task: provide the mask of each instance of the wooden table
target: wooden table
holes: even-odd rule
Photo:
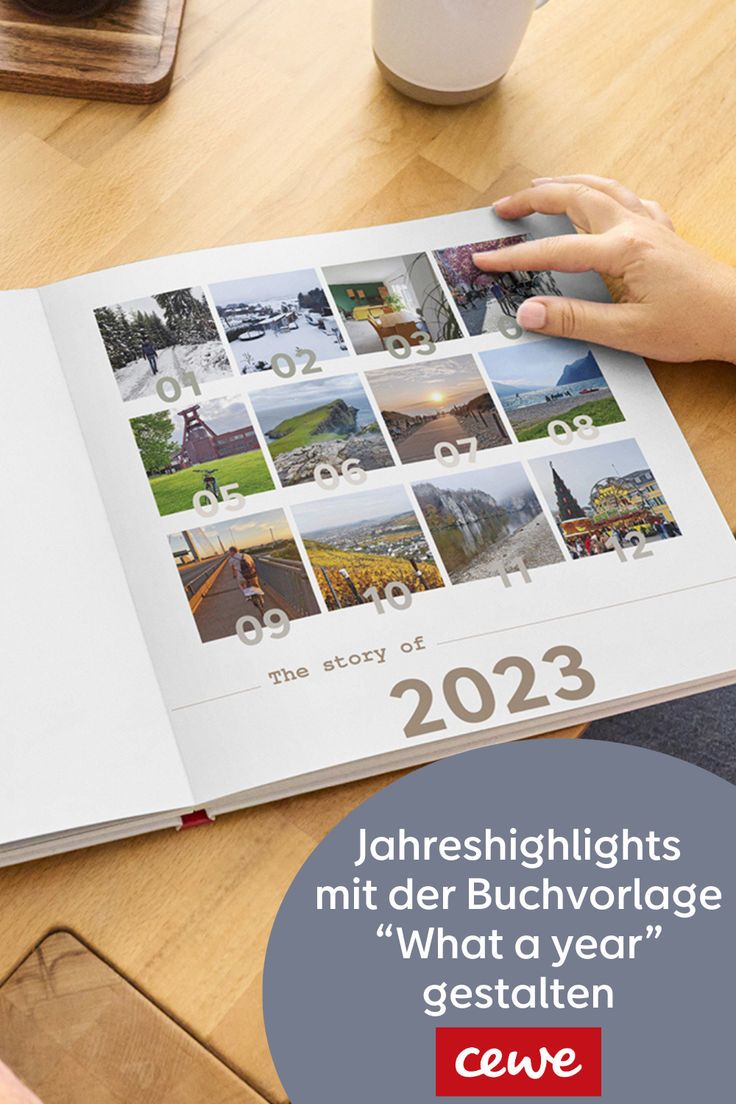
[[[638,0],[555,0],[539,13],[510,76],[490,100],[460,109],[424,107],[402,99],[381,83],[370,56],[368,0],[260,0],[189,0],[173,92],[162,104],[146,108],[0,94],[0,251],[3,286],[31,285],[162,253],[434,214],[489,202],[532,174],[592,171],[621,178],[643,195],[658,197],[690,240],[724,259],[736,260],[736,147],[732,141],[736,109],[736,5],[711,0],[643,4]],[[318,841],[350,809],[389,780],[383,778],[225,817],[215,827],[151,836],[0,872],[0,975],[5,975],[43,934],[57,925],[74,929],[272,1101],[285,1099],[265,1047],[261,1013],[261,965],[270,924],[291,877]],[[736,387],[733,367],[656,367],[657,377],[727,517],[736,525]]]

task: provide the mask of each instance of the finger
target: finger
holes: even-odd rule
[[[642,202],[650,215],[654,220],[666,226],[670,229],[674,230],[674,226],[670,217],[657,201],[643,199]]]
[[[624,269],[616,255],[615,240],[604,235],[568,235],[538,239],[495,250],[473,254],[473,262],[480,270],[493,272],[526,271],[554,271],[575,273],[579,272],[596,271],[612,276],[620,276]]]
[[[532,332],[601,344],[629,351],[636,351],[637,342],[641,342],[641,329],[639,325],[639,308],[632,304],[605,304],[558,297],[535,297],[524,302],[517,312],[517,320],[524,329]]]
[[[584,185],[599,191],[613,199],[622,206],[633,212],[651,217],[640,197],[632,190],[615,180],[590,174],[574,174],[551,178],[543,178],[533,181],[533,186],[538,186],[543,182],[549,182]]]
[[[630,214],[621,204],[598,190],[583,184],[567,184],[549,183],[526,189],[497,201],[494,207],[497,214],[506,219],[516,219],[527,216],[535,212],[546,214],[567,214],[577,226],[588,232],[601,233],[619,223]]]
[[[0,1098],[4,1104],[40,1104],[39,1098],[22,1084],[7,1066],[0,1062]]]

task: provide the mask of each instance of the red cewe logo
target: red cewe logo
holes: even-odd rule
[[[436,1029],[436,1096],[441,1097],[484,1097],[601,1096],[601,1028],[538,1028],[486,1027],[480,1028],[446,1027]]]

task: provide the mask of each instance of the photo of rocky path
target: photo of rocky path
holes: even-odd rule
[[[484,578],[498,573],[499,564],[507,571],[515,570],[516,562],[520,557],[529,569],[560,561],[563,559],[548,523],[541,513],[485,551],[476,556],[466,568],[459,571],[453,576],[453,582],[462,583]]]
[[[513,570],[520,557],[528,570],[563,561],[565,557],[520,464],[510,464],[495,468],[475,471],[471,474],[455,475],[414,484],[413,489],[438,550],[453,583],[470,582],[497,574],[501,566],[506,570]]]

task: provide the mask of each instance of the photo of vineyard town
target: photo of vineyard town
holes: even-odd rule
[[[237,620],[245,614],[263,622],[264,614],[273,609],[282,610],[291,621],[319,613],[319,606],[284,512],[277,509],[184,531],[168,536],[170,548],[196,625],[203,643],[235,635]]]
[[[339,471],[347,460],[354,460],[362,470],[369,471],[394,465],[392,458],[364,388],[358,376],[350,374],[336,377],[302,381],[254,391],[251,397],[259,424],[264,434],[282,485],[289,486],[313,480],[315,467],[326,462]]]
[[[540,295],[558,295],[562,293],[550,272],[517,271],[513,272],[485,272],[475,266],[472,254],[492,251],[532,240],[532,235],[524,234],[437,250],[434,255],[446,280],[468,333],[472,336],[496,331],[501,320],[505,317],[515,320],[518,308],[525,299]]]
[[[382,369],[366,373],[368,382],[380,408],[382,418],[402,461],[407,463],[434,458],[437,445],[448,442],[453,444],[462,439],[475,438],[479,451],[509,444],[509,437],[472,356],[462,356]]]
[[[280,353],[299,359],[303,350],[311,350],[318,362],[347,355],[347,347],[315,269],[245,278],[212,285],[210,289],[232,354],[242,374],[270,370],[273,356]]]
[[[550,421],[563,419],[570,425],[577,416],[589,416],[594,425],[601,426],[624,421],[623,416],[592,350],[579,342],[557,338],[513,344],[480,354],[486,372],[520,442],[547,437]]]
[[[636,442],[629,439],[608,444],[595,445],[533,460],[531,467],[572,557],[578,559],[598,555],[644,542],[648,544],[681,536],[681,531],[655,476]]]
[[[126,401],[156,394],[156,381],[163,376],[173,377],[184,387],[187,373],[193,373],[198,384],[223,377],[232,376],[232,372],[226,351],[220,340],[216,325],[202,289],[196,287],[166,292],[120,304],[98,308],[94,314],[121,397]]]
[[[328,609],[335,610],[371,602],[364,592],[374,586],[382,595],[387,584],[394,581],[404,583],[413,594],[444,586],[442,579],[404,487],[392,487],[293,506],[294,517]]]
[[[565,558],[521,464],[515,463],[435,479],[414,484],[413,489],[442,560],[453,583],[469,582],[499,574],[501,566],[507,572],[517,569],[517,561],[520,557],[528,570],[560,562]]]
[[[192,509],[194,496],[199,492],[207,492],[204,502],[223,501],[221,488],[225,486],[246,496],[273,489],[273,483],[244,403],[234,396],[197,402],[177,410],[163,410],[131,419],[130,424],[159,512],[163,515]]]

